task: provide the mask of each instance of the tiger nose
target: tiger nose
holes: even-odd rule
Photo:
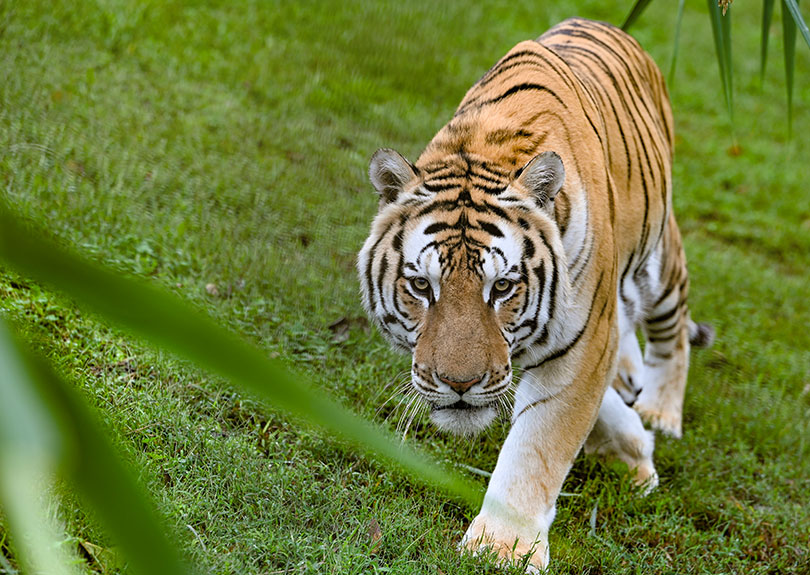
[[[448,385],[455,391],[459,393],[463,393],[470,389],[474,385],[482,380],[484,376],[479,376],[466,381],[457,381],[447,376],[442,375],[438,375],[439,380]]]

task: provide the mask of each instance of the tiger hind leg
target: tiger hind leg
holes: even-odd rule
[[[632,406],[635,402],[643,387],[644,367],[642,352],[636,334],[636,322],[628,313],[627,307],[619,297],[619,338],[618,372],[613,382],[613,387],[628,406]]]
[[[709,324],[693,322],[683,299],[673,296],[665,299],[645,322],[644,328],[646,339],[643,370],[643,386],[636,401],[632,405],[642,418],[654,428],[677,438],[682,436],[682,413],[689,363],[690,347],[710,347],[714,339],[714,330]]]
[[[654,435],[645,429],[638,413],[628,406],[615,388],[608,387],[602,402],[597,419],[584,445],[585,453],[603,457],[609,460],[618,460],[627,464],[637,485],[642,486],[646,494],[658,485],[658,477],[652,459],[654,444]]]
[[[691,331],[696,331],[697,327],[690,319],[686,300],[688,285],[685,266],[682,258],[678,265],[677,281],[671,282],[644,319],[642,327],[646,340],[644,352],[644,386],[633,407],[651,427],[677,438],[682,436],[682,413],[689,363],[690,343],[690,326],[696,326]]]

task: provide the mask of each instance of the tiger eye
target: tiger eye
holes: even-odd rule
[[[416,291],[421,292],[426,292],[430,289],[430,284],[428,280],[422,277],[416,277],[411,280],[411,284]]]
[[[494,283],[493,288],[496,293],[501,294],[505,293],[511,288],[512,284],[509,280],[504,279],[500,279]]]

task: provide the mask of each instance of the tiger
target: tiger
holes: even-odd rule
[[[509,431],[500,450],[481,507],[460,542],[462,550],[496,552],[499,562],[523,562],[534,572],[549,564],[548,535],[563,482],[580,450],[626,463],[635,482],[648,492],[659,482],[653,461],[654,429],[680,438],[690,347],[711,344],[713,328],[692,321],[687,303],[689,285],[684,250],[672,207],[673,116],[665,81],[658,67],[636,40],[610,24],[577,18],[557,24],[537,39],[518,43],[469,89],[453,115],[413,163],[392,149],[380,148],[370,159],[369,178],[379,197],[378,210],[357,261],[363,304],[371,319],[392,345],[412,355],[411,382],[437,428],[470,437],[490,425],[513,392]]]

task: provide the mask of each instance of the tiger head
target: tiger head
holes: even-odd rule
[[[561,159],[554,151],[537,155],[522,168],[511,172],[463,152],[442,159],[440,163],[413,165],[392,149],[379,149],[371,159],[369,176],[380,197],[379,210],[358,259],[364,306],[381,331],[396,346],[412,353],[412,385],[431,408],[431,419],[439,428],[461,434],[474,434],[492,423],[512,383],[512,357],[534,344],[548,339],[555,330],[552,320],[563,267],[558,264],[563,248],[554,216],[554,200],[566,177]]]

